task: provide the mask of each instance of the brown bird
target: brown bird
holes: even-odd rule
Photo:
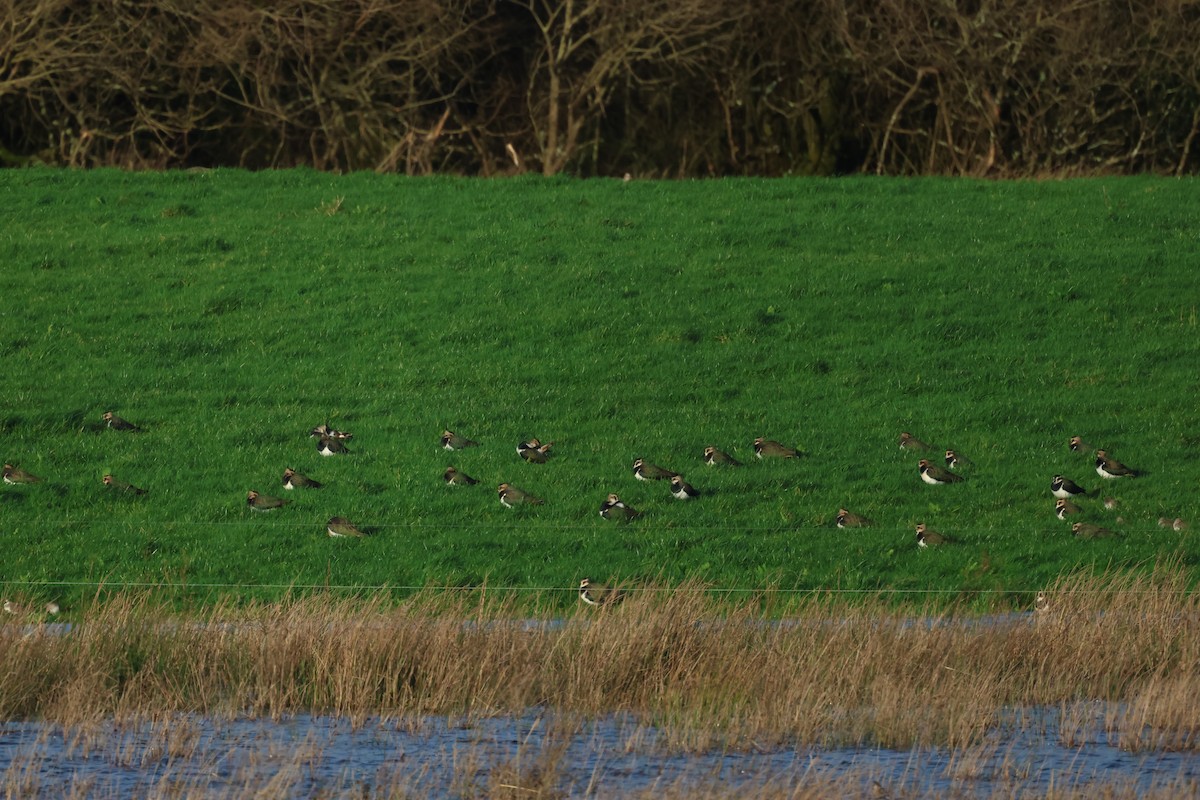
[[[919,459],[919,470],[921,479],[925,482],[932,485],[938,485],[950,483],[960,482],[964,480],[960,475],[955,474],[944,468],[934,465],[927,459]]]
[[[836,526],[839,528],[855,528],[868,527],[874,525],[873,520],[853,513],[844,508],[840,508],[836,517]]]
[[[913,436],[907,432],[901,432],[899,439],[899,447],[903,450],[926,450],[931,449],[929,445]]]
[[[247,494],[247,505],[253,510],[262,512],[269,511],[280,508],[285,505],[290,501],[279,498],[261,494],[254,490],[250,490]]]
[[[25,484],[41,482],[41,478],[7,463],[3,465],[2,478],[5,484]]]
[[[1067,516],[1081,513],[1082,509],[1071,501],[1063,498],[1060,498],[1055,501],[1055,515],[1060,519],[1066,519]]]
[[[1102,449],[1095,450],[1095,466],[1097,474],[1104,478],[1111,479],[1126,477],[1134,477],[1141,473],[1137,471],[1129,468],[1114,458],[1110,458],[1107,452]]]
[[[1079,436],[1072,436],[1069,442],[1069,449],[1073,452],[1087,453],[1092,451],[1094,448]]]
[[[954,542],[953,539],[940,533],[928,529],[925,523],[920,523],[915,526],[917,545],[921,547],[937,546]]]
[[[1098,525],[1082,522],[1077,522],[1072,525],[1072,531],[1076,538],[1083,539],[1096,539],[1113,537],[1117,535],[1116,532]]]
[[[516,448],[516,452],[525,460],[531,463],[546,463],[549,459],[549,451],[554,443],[550,442],[543,444],[536,437],[519,443]]]
[[[445,471],[443,477],[446,484],[451,486],[476,485],[479,481],[449,465]]]
[[[111,489],[137,495],[143,495],[147,494],[147,490],[114,478],[110,473],[103,476],[103,483]]]
[[[636,478],[644,481],[670,479],[678,476],[678,473],[666,469],[638,458],[633,463],[633,472]]]
[[[441,447],[448,450],[457,450],[466,448],[479,446],[479,443],[457,434],[449,430],[444,430],[440,440]]]
[[[740,466],[741,463],[725,452],[713,446],[708,446],[704,448],[704,460],[707,465],[717,465]]]
[[[329,519],[327,523],[326,533],[330,537],[338,538],[342,537],[365,538],[366,534],[349,521],[346,517],[334,516]]]
[[[115,414],[111,411],[107,411],[102,415],[102,419],[107,423],[107,427],[115,430],[133,432],[141,432],[141,428],[123,419]]]
[[[587,577],[580,581],[578,592],[581,601],[592,606],[604,606],[616,604],[623,600],[623,593],[618,590],[602,585],[593,583]]]
[[[542,505],[546,501],[526,492],[507,483],[501,483],[498,487],[498,493],[500,502],[506,507],[511,508],[521,504]]]
[[[640,512],[626,505],[616,493],[610,493],[600,507],[599,514],[604,518],[618,521],[627,522],[640,515]]]
[[[318,489],[323,487],[323,484],[304,475],[289,467],[284,470],[282,481],[284,488],[289,491],[298,488],[307,488]]]
[[[758,459],[770,458],[795,458],[799,455],[796,449],[784,445],[777,441],[765,439],[764,437],[759,437],[754,440],[754,450],[755,454]]]

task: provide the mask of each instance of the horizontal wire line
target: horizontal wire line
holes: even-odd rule
[[[266,583],[257,584],[235,583],[149,581],[71,581],[10,580],[0,581],[0,585],[33,586],[73,586],[127,588],[179,588],[183,589],[222,588],[253,589],[322,589],[392,591],[399,590],[536,592],[578,592],[579,587],[539,586],[506,586],[480,585],[463,586],[445,585],[382,585]],[[1014,594],[1044,591],[1046,587],[1027,589],[882,588],[872,589],[829,588],[725,587],[642,587],[617,583],[621,591],[655,593],[681,592],[706,593],[867,594],[947,594],[958,593],[981,594]],[[1111,590],[1072,590],[1071,593],[1104,593]],[[1148,589],[1139,591],[1147,593],[1157,591]]]

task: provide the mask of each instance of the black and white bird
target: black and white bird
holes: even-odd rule
[[[1138,476],[1139,472],[1130,468],[1113,458],[1109,457],[1108,453],[1102,449],[1097,449],[1095,453],[1095,466],[1097,474],[1107,479]]]
[[[854,513],[844,508],[839,508],[836,518],[836,526],[839,528],[856,528],[869,527],[875,524],[872,520],[868,518]]]
[[[287,467],[283,473],[282,482],[285,489],[290,491],[299,488],[307,488],[318,489],[323,487],[323,484],[289,467]]]
[[[607,519],[626,522],[640,515],[640,512],[626,505],[616,493],[610,493],[604,502],[600,505],[599,514],[603,517]]]
[[[666,469],[638,458],[633,463],[633,473],[636,478],[644,481],[670,479],[678,476],[678,473]]]
[[[507,483],[501,483],[498,487],[498,494],[500,502],[506,507],[511,508],[521,504],[540,505],[544,504],[544,500],[526,492]]]
[[[704,448],[704,462],[710,466],[715,465],[742,466],[740,462],[727,453],[713,446],[708,446]]]
[[[922,547],[938,546],[944,544],[953,543],[954,540],[947,536],[936,531],[929,530],[925,523],[919,523],[915,526],[917,546]]]
[[[770,458],[794,458],[798,457],[798,451],[794,448],[788,447],[777,441],[766,439],[763,437],[759,437],[754,440],[753,446],[755,454],[758,459]]]
[[[952,449],[947,449],[944,455],[945,463],[948,468],[952,470],[962,468],[969,467],[971,463],[970,460],[958,453]]]
[[[546,463],[549,459],[549,452],[554,443],[550,442],[543,444],[536,437],[529,440],[523,441],[517,445],[516,450],[517,454],[530,463]]]
[[[342,537],[365,538],[366,534],[344,517],[339,516],[335,516],[330,518],[327,522],[326,532],[328,536],[338,538]]]
[[[1051,491],[1054,497],[1062,499],[1067,499],[1087,496],[1088,492],[1071,480],[1060,475],[1056,475],[1052,478],[1051,487]]]
[[[1083,522],[1077,522],[1072,525],[1072,531],[1076,538],[1083,539],[1093,539],[1108,538],[1116,536],[1116,532],[1104,527],[1095,524]]]
[[[247,494],[247,505],[253,510],[261,512],[269,511],[280,508],[285,505],[290,501],[280,498],[261,494],[254,490],[250,490]]]
[[[328,437],[320,437],[317,443],[317,450],[319,454],[326,457],[330,456],[346,454],[350,452],[341,439]]]
[[[960,482],[964,480],[962,476],[955,474],[944,468],[935,465],[927,459],[920,459],[918,466],[921,479],[925,482],[932,485],[942,485],[952,483]]]
[[[593,583],[587,577],[580,581],[578,592],[581,601],[588,605],[595,606],[611,605],[620,602],[623,598],[623,593],[618,590],[599,584]]]
[[[918,439],[908,432],[901,432],[899,438],[899,448],[902,450],[926,450],[931,449],[929,445]]]
[[[1058,498],[1055,502],[1055,515],[1060,519],[1064,520],[1069,516],[1078,514],[1082,512],[1081,508],[1070,500],[1063,498]]]
[[[117,479],[110,474],[105,474],[102,479],[104,484],[111,489],[118,491],[140,496],[147,494],[147,490]]]
[[[440,440],[441,448],[448,450],[458,450],[466,448],[479,446],[479,443],[466,437],[457,434],[449,430],[444,430]]]
[[[452,486],[474,485],[478,484],[478,480],[457,469],[453,466],[448,466],[445,471],[443,477],[446,484]]]
[[[108,427],[115,430],[131,432],[141,432],[141,428],[121,418],[111,411],[106,411],[102,416]]]
[[[688,500],[693,499],[699,496],[699,492],[680,476],[676,475],[671,478],[671,493],[676,499],[683,500]]]
[[[11,464],[5,463],[3,466],[2,478],[5,484],[28,484],[41,482],[42,478],[16,467]]]

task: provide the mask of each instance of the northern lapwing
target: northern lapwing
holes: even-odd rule
[[[1073,436],[1069,441],[1069,449],[1073,452],[1086,453],[1091,452],[1094,448],[1079,436]]]
[[[105,411],[101,418],[106,422],[108,428],[120,431],[139,432],[143,429],[125,420],[118,416],[113,411]]]
[[[953,470],[970,466],[972,462],[968,459],[952,449],[946,449],[944,456],[945,463],[948,468]]]
[[[687,500],[694,499],[699,496],[699,492],[679,475],[670,478],[672,496],[679,500]]]
[[[1055,514],[1057,518],[1065,520],[1068,516],[1078,514],[1083,511],[1079,506],[1067,499],[1063,498],[1058,498],[1055,502]]]
[[[580,581],[578,592],[581,601],[588,605],[595,606],[611,605],[620,602],[623,598],[623,593],[618,590],[599,584],[593,583],[587,577]]]
[[[543,444],[536,437],[529,440],[523,441],[517,445],[516,450],[517,454],[530,463],[546,463],[549,459],[549,451],[554,443],[550,442]]]
[[[674,472],[651,463],[645,462],[643,459],[639,458],[633,462],[633,473],[636,478],[643,481],[670,479],[678,476],[678,473]]]
[[[713,446],[705,446],[703,456],[706,464],[711,466],[716,465],[741,466],[741,462],[732,457],[731,455]]]
[[[600,505],[599,514],[603,517],[607,519],[627,522],[640,515],[640,512],[626,505],[616,493],[610,493],[604,502]]]
[[[934,464],[927,459],[920,459],[918,464],[921,479],[925,482],[932,485],[940,485],[959,482],[965,480],[962,476],[955,474],[944,468]]]
[[[955,542],[952,538],[940,533],[936,531],[929,530],[925,523],[919,523],[915,526],[917,546],[922,547],[938,546]]]
[[[285,489],[290,491],[299,488],[305,488],[318,489],[323,487],[323,484],[289,467],[283,472],[282,482]]]
[[[444,430],[440,440],[441,448],[448,450],[457,450],[479,446],[479,443],[466,437],[457,434],[449,430]]]
[[[328,425],[323,423],[313,428],[310,432],[310,437],[317,438],[325,438],[345,441],[353,438],[353,434],[346,431],[331,429]]]
[[[763,437],[759,437],[754,440],[753,447],[757,459],[772,458],[795,458],[799,456],[798,451],[794,448],[788,447],[777,441],[766,439]]]
[[[337,455],[347,454],[350,452],[341,439],[321,436],[318,440],[317,445],[317,452],[321,455],[327,457]]]
[[[874,521],[866,517],[851,512],[844,508],[840,508],[836,516],[836,526],[839,528],[856,528],[869,527],[874,525]]]
[[[1181,518],[1178,517],[1173,520],[1172,527],[1173,531],[1181,532],[1186,530],[1190,527],[1187,522]]]
[[[902,450],[926,450],[931,449],[929,445],[918,439],[908,432],[901,432],[899,436],[899,448]]]
[[[443,474],[443,478],[446,484],[452,486],[474,485],[479,483],[478,480],[457,469],[453,466],[448,466]]]
[[[102,479],[104,484],[111,489],[140,496],[147,494],[147,490],[117,479],[110,474],[105,474]]]
[[[1055,475],[1050,483],[1052,495],[1057,498],[1066,499],[1077,498],[1087,496],[1089,493],[1073,481],[1060,475]]]
[[[280,508],[291,501],[280,498],[261,494],[253,489],[247,492],[247,505],[253,510],[261,512],[269,511]]]
[[[41,478],[26,471],[13,466],[12,464],[5,463],[3,466],[2,478],[5,483],[10,484],[27,484],[41,482]]]
[[[46,615],[55,616],[61,612],[61,608],[58,602],[52,600],[47,602],[45,606]]]
[[[540,498],[526,492],[507,483],[500,483],[497,489],[500,503],[506,507],[511,508],[522,504],[539,505],[543,505],[545,501]]]
[[[327,523],[326,532],[329,537],[336,537],[343,538],[348,537],[361,538],[365,538],[366,534],[359,529],[346,518],[341,516],[334,516],[329,519]]]
[[[1097,474],[1106,479],[1112,479],[1126,477],[1134,477],[1141,473],[1136,470],[1131,469],[1115,459],[1110,457],[1106,451],[1098,448],[1095,452],[1095,466]]]
[[[1075,537],[1081,539],[1096,539],[1114,537],[1117,533],[1109,529],[1095,524],[1083,522],[1077,522],[1072,525],[1072,531]]]
[[[1049,601],[1048,597],[1044,591],[1039,591],[1036,595],[1034,605],[1035,612],[1046,612],[1049,608]]]

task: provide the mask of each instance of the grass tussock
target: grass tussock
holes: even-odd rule
[[[680,750],[765,747],[786,743],[967,748],[979,744],[1004,707],[1061,706],[1066,730],[1086,728],[1085,701],[1122,704],[1122,748],[1193,749],[1200,724],[1200,610],[1180,568],[1165,567],[1148,576],[1065,577],[1047,592],[1047,607],[1032,616],[989,621],[947,612],[913,616],[880,602],[854,603],[822,598],[802,602],[782,621],[766,617],[768,604],[754,600],[731,604],[713,599],[694,584],[670,591],[640,593],[612,608],[581,608],[561,621],[525,619],[511,597],[427,592],[398,605],[308,595],[246,607],[219,606],[188,617],[165,609],[148,596],[123,593],[96,603],[67,634],[10,624],[0,627],[0,718],[43,718],[68,725],[179,712],[224,716],[271,716],[308,711],[351,718],[442,715],[469,720],[542,707],[583,718],[625,712],[658,727],[667,746]]]

